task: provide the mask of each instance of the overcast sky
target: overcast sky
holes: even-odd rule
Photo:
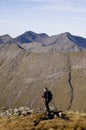
[[[39,33],[44,32],[48,34],[48,35],[52,35],[59,34],[65,32],[69,32],[73,34],[73,35],[77,35],[82,36],[86,38],[86,0],[0,0],[0,35],[9,34],[13,37],[15,37],[25,32],[26,31],[33,31]]]

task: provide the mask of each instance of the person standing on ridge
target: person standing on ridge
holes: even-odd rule
[[[45,99],[45,106],[48,113],[48,115],[50,115],[50,111],[49,104],[52,99],[52,95],[51,90],[50,92],[46,86],[44,89],[44,93],[42,97],[43,98]]]

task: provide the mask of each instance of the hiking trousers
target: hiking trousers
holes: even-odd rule
[[[45,100],[45,106],[48,113],[49,114],[50,114],[50,110],[49,105],[50,102]]]

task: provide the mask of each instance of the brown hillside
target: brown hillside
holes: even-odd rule
[[[34,107],[44,107],[43,101],[40,97],[43,91],[43,87],[47,86],[51,91],[52,89],[53,97],[53,101],[50,106],[54,106],[53,103],[57,106],[58,110],[65,110],[69,109],[77,111],[86,112],[86,93],[85,95],[86,89],[86,52],[82,52],[56,53],[44,53],[46,54],[38,53],[33,53],[25,50],[14,44],[10,45],[7,44],[5,45],[0,44],[0,49],[0,106],[13,107],[27,106]]]

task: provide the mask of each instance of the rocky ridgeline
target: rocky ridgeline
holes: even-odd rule
[[[29,115],[33,113],[39,112],[43,112],[39,110],[41,109],[34,110],[36,109],[31,109],[28,107],[23,107],[11,109],[8,109],[4,107],[0,109],[0,116],[8,116],[6,117],[13,116],[21,116],[21,115],[25,116]]]

